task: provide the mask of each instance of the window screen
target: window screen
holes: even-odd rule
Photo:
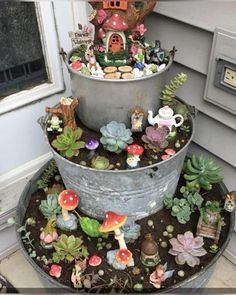
[[[23,90],[32,88],[32,87],[45,82],[48,80],[42,48],[34,3],[30,2],[9,2],[0,2],[0,99],[6,96]]]

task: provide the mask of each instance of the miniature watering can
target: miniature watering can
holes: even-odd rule
[[[153,118],[153,113],[152,111],[148,111],[148,120],[149,124],[153,125],[158,124],[158,127],[167,126],[171,132],[172,126],[178,127],[182,125],[184,121],[184,119],[182,115],[178,114],[174,115],[174,111],[168,106],[163,106],[165,107],[160,108],[157,115],[154,117]],[[180,118],[180,122],[176,123],[176,118]]]

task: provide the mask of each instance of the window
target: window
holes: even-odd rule
[[[35,2],[9,2],[5,1],[0,3],[0,26],[1,24],[0,37],[1,44],[0,51],[1,55],[0,64],[0,114],[10,111],[14,109],[59,92],[64,89],[60,58],[59,54],[58,41],[53,8],[51,1]]]
[[[48,79],[42,49],[39,31],[35,9],[34,3],[29,3],[23,2],[19,3],[11,2],[0,2],[0,25],[2,28],[0,35],[0,41],[1,45],[0,50],[1,59],[0,66],[0,99],[8,95],[31,87],[47,81]]]
[[[116,9],[127,10],[127,0],[114,1],[108,0],[104,0],[103,3],[103,8],[106,9]]]

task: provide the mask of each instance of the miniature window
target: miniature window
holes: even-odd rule
[[[127,8],[127,0],[115,1],[105,0],[107,1],[103,1],[103,8],[106,9],[117,9],[126,10]]]
[[[0,2],[0,25],[2,29],[0,33],[0,44],[1,42],[0,53],[1,58],[0,67],[0,99],[17,92],[30,88],[34,86],[48,81],[44,58],[41,43],[39,30],[34,3],[20,2],[19,3],[13,2]]]

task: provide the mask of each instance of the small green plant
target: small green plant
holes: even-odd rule
[[[70,159],[74,157],[72,156],[78,156],[79,154],[79,150],[85,147],[85,142],[83,141],[78,141],[81,137],[83,132],[81,128],[78,128],[74,130],[68,127],[65,127],[62,134],[58,135],[56,139],[52,141],[52,146],[58,150],[62,156],[67,158]]]
[[[61,208],[58,203],[58,195],[56,194],[51,194],[47,195],[47,200],[42,200],[40,204],[39,209],[44,216],[45,218],[50,219],[56,216],[56,215],[61,213]]]
[[[179,73],[174,79],[170,81],[170,84],[165,86],[164,90],[162,92],[161,98],[163,105],[169,105],[169,106],[173,105],[173,99],[175,98],[175,94],[178,88],[184,84],[187,80],[187,75],[184,73]]]
[[[108,124],[100,129],[101,134],[102,132],[102,138],[101,136],[100,141],[103,145],[104,149],[117,154],[121,153],[121,152],[127,148],[128,144],[130,144],[133,142],[132,133],[130,129],[126,129],[126,127],[124,123],[118,123],[114,121],[113,121]]]
[[[189,125],[182,124],[180,127],[180,130],[184,133],[190,133],[191,131],[191,129]]]
[[[199,157],[195,157],[197,156],[193,154],[190,158],[185,161],[183,169],[184,175],[185,180],[186,178],[186,185],[190,191],[199,191],[201,187],[202,188],[209,192],[212,188],[212,184],[222,181],[223,177],[219,175],[220,169],[219,167],[215,165],[213,160],[211,159],[205,159],[202,155]]]
[[[100,156],[96,156],[98,157],[93,158],[91,162],[91,167],[99,170],[108,170],[110,167],[109,159],[105,158],[107,157]]]
[[[39,180],[38,180],[36,184],[37,184],[38,189],[43,189],[47,188],[49,184],[52,179],[58,172],[58,169],[55,160],[52,160],[48,166],[44,171],[42,175],[41,175]]]
[[[202,208],[201,208],[200,212],[202,219],[202,221],[206,224],[213,222],[211,221],[213,220],[209,220],[209,213],[210,215],[212,214],[216,216],[216,218],[214,218],[214,223],[218,223],[222,218],[220,214],[221,210],[220,203],[217,201],[207,201],[204,207]]]
[[[87,258],[89,254],[86,246],[82,245],[83,244],[83,240],[79,237],[75,237],[74,235],[68,236],[64,234],[62,234],[58,239],[57,241],[53,242],[53,246],[56,252],[53,253],[53,260],[55,263],[59,263],[61,261],[66,260],[70,262],[71,262],[75,259],[83,258]]]
[[[196,208],[197,209],[200,210],[201,206],[202,206],[203,200],[202,196],[197,192],[190,192],[187,187],[182,186],[180,190],[180,191],[183,195],[184,198],[186,198],[191,208],[191,211],[194,212]]]
[[[33,244],[34,239],[31,237],[31,233],[27,228],[27,226],[34,226],[36,223],[35,219],[31,217],[30,217],[28,218],[27,218],[24,225],[21,225],[16,222],[14,218],[9,218],[8,220],[8,224],[14,224],[17,226],[18,226],[17,232],[20,233],[21,233],[21,238],[24,244],[29,245],[28,251],[31,257],[36,257],[36,254],[34,250],[32,250],[36,247]]]

